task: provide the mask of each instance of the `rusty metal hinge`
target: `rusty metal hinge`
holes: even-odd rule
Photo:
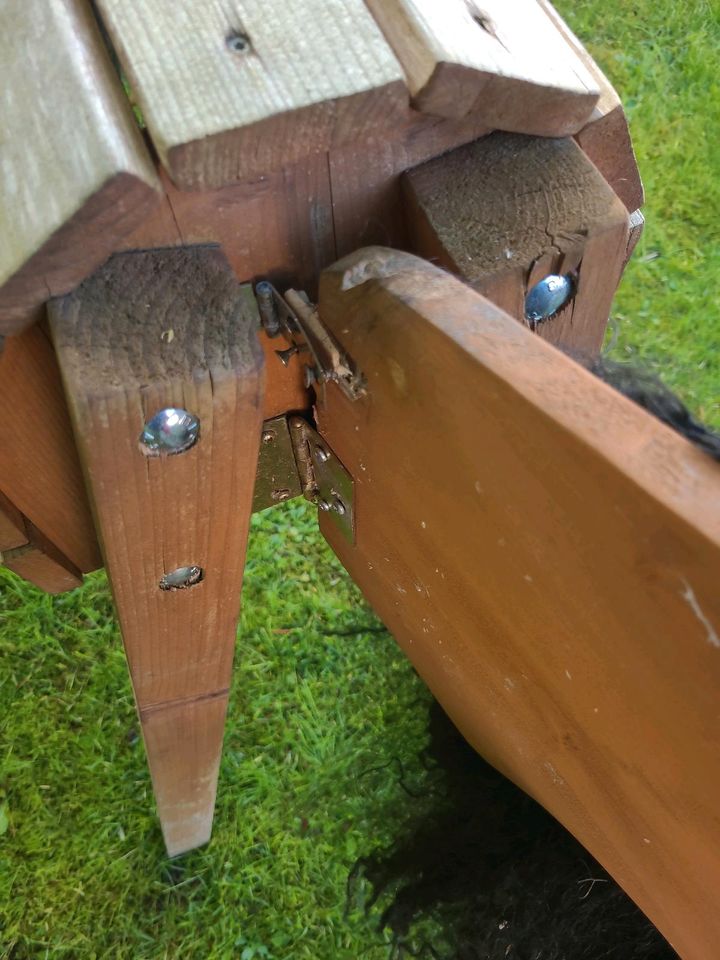
[[[323,324],[316,306],[312,305],[304,293],[289,289],[283,297],[269,281],[261,281],[256,284],[255,291],[259,311],[265,332],[272,338],[283,332],[289,339],[292,347],[275,353],[285,365],[293,354],[305,352],[309,354],[305,383],[306,387],[330,381],[337,383],[349,399],[356,400],[366,392],[365,379],[352,360],[343,350]]]
[[[279,416],[263,423],[253,503],[253,512],[290,500],[301,495],[317,505],[319,511],[327,514],[347,539],[353,544],[355,522],[353,478],[326,442],[308,422],[299,416]]]

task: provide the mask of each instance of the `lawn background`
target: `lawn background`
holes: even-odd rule
[[[212,845],[171,863],[164,856],[121,647],[104,575],[94,575],[76,592],[52,599],[0,570],[0,957],[130,958],[138,960],[227,958],[289,960],[385,960],[389,954],[376,909],[364,915],[362,886],[348,911],[346,883],[351,864],[374,845],[388,842],[426,800],[410,798],[403,784],[422,794],[426,774],[417,756],[425,741],[428,695],[316,532],[312,507],[295,502],[254,517],[245,581],[243,611]],[[720,41],[717,4],[709,2],[558,0],[557,6],[619,89],[627,108],[648,198],[646,231],[620,290],[613,315],[614,353],[652,364],[703,419],[720,426],[718,335],[720,128],[717,58]]]

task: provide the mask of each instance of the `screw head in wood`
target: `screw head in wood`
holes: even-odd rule
[[[241,33],[233,32],[226,37],[226,44],[229,50],[235,53],[243,53],[248,51],[251,45],[248,37]]]
[[[568,275],[549,275],[533,286],[526,296],[525,305],[525,318],[532,324],[536,324],[550,318],[562,308],[572,297],[574,293],[574,286],[572,278]]]
[[[164,591],[186,589],[200,582],[203,578],[203,570],[200,566],[194,565],[180,567],[175,570],[168,573],[164,574],[159,583],[159,588]]]
[[[191,448],[196,442],[199,436],[200,422],[196,416],[181,408],[165,408],[156,413],[145,425],[139,439],[140,448],[146,456],[172,455],[181,453]]]

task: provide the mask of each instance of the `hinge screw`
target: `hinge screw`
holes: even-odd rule
[[[318,508],[324,512],[330,511],[331,507],[328,501],[324,499],[318,499],[317,504]]]
[[[265,444],[269,444],[275,441],[277,437],[277,434],[275,430],[266,430],[262,432],[261,440]]]
[[[339,515],[341,516],[346,513],[346,508],[344,502],[336,497],[331,505],[331,509]]]
[[[323,464],[327,462],[330,458],[330,453],[322,447],[316,447],[314,452],[315,458],[319,463]]]

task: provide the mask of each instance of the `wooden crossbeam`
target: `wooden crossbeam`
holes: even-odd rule
[[[339,143],[363,139],[381,130],[386,132],[403,119],[407,109],[407,91],[399,64],[362,0],[305,0],[301,5],[280,0],[247,0],[233,9],[216,2],[197,5],[193,0],[179,0],[170,6],[162,0],[151,0],[140,7],[132,0],[100,0],[98,5],[133,88],[154,143],[173,179],[184,188],[212,187],[268,172]]]
[[[473,113],[491,128],[548,136],[565,136],[576,132],[588,119],[600,92],[590,72],[535,0],[443,0],[367,0],[370,7],[405,69],[414,108],[431,114],[457,118]]]
[[[571,276],[575,294],[561,311],[534,327],[540,336],[582,358],[592,358],[600,349],[614,295],[628,251],[629,216],[622,203],[572,138],[550,139],[495,133],[407,172],[404,178],[413,250],[463,277],[486,297],[523,323],[526,294],[535,284],[551,273]]]
[[[66,293],[114,251],[117,241],[138,224],[157,198],[155,173],[118,79],[113,70],[88,7],[82,0],[26,0],[21,4],[7,3],[0,6],[0,62],[2,66],[2,142],[0,146],[0,177],[3,183],[3,223],[0,232],[0,335],[17,332],[38,318],[38,309],[50,296]]]

